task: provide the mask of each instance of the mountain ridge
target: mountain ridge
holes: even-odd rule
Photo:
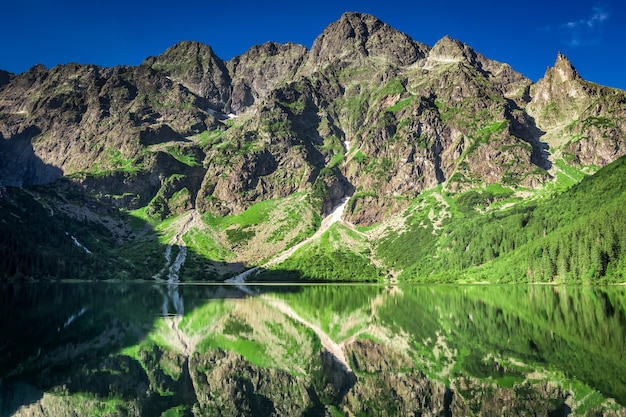
[[[101,67],[90,65],[68,64],[47,69],[38,65],[19,75],[0,72],[0,186],[53,185],[62,177],[78,191],[118,210],[137,211],[155,224],[197,209],[206,221],[238,217],[263,202],[285,199],[301,193],[307,206],[318,216],[324,216],[349,196],[344,218],[357,226],[372,227],[402,214],[418,196],[437,187],[455,198],[500,187],[503,194],[519,200],[573,183],[625,155],[626,92],[585,82],[562,53],[536,84],[506,64],[491,60],[460,41],[445,36],[430,48],[368,14],[346,13],[318,36],[310,50],[301,45],[267,42],[225,62],[209,46],[193,41],[180,42],[137,66]],[[240,225],[240,229],[224,231],[220,241],[242,263],[258,262],[243,256],[243,245],[271,245],[260,238],[271,225]],[[310,230],[314,217],[311,224],[286,226]],[[285,248],[298,242],[282,242]]]

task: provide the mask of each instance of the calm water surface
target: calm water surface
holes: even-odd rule
[[[0,285],[0,415],[9,415],[20,407],[38,400],[44,391],[59,389],[58,374],[69,375],[84,364],[117,355],[137,358],[142,346],[152,343],[185,355],[217,349],[234,351],[260,367],[281,369],[293,374],[305,373],[308,361],[322,349],[338,349],[335,355],[349,367],[353,364],[341,354],[342,348],[358,340],[372,340],[379,344],[386,344],[418,364],[423,373],[445,382],[463,375],[491,381],[502,386],[511,386],[530,378],[564,381],[614,399],[619,404],[626,404],[626,287],[512,286],[404,286],[342,285],[276,286],[162,285],[143,283],[31,283]]]

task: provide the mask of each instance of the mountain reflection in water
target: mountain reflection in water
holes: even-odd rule
[[[578,415],[595,410],[622,415],[626,397],[626,289],[622,287],[508,286],[259,285],[242,288],[234,285],[127,283],[18,283],[0,286],[0,415],[108,415],[323,415],[327,413],[406,415],[469,415],[509,410],[511,414]]]

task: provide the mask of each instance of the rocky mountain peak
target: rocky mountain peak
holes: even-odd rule
[[[581,83],[582,80],[569,60],[564,55],[559,52],[556,59],[554,66],[547,69],[544,77],[537,82],[533,87],[533,102],[547,103],[554,100],[562,101],[574,98],[584,98],[587,94]]]
[[[572,64],[569,59],[559,52],[554,66],[553,70],[558,77],[561,82],[569,81],[580,78],[576,70]]]
[[[392,65],[399,66],[412,64],[419,59],[424,57],[428,47],[413,40],[407,35],[391,27],[372,15],[352,12],[344,13],[338,21],[331,23],[315,41],[309,54],[309,64],[314,70],[322,68],[330,64],[342,63],[347,64],[363,61],[369,57],[383,58]]]
[[[425,60],[419,63],[419,66],[426,70],[450,69],[458,75],[466,73],[469,67],[473,69],[469,72],[474,72],[474,76],[483,77],[489,81],[495,89],[499,90],[503,95],[521,105],[528,99],[526,91],[532,82],[520,73],[516,72],[507,64],[488,58],[477,52],[470,46],[447,35],[435,43],[428,53]],[[469,79],[463,78],[454,82],[464,84]]]
[[[547,69],[543,78],[537,82],[539,87],[544,86],[551,86],[551,88],[561,88],[561,86],[565,84],[570,85],[574,81],[581,80],[581,79],[571,62],[563,54],[559,52],[556,59],[554,66]]]
[[[477,54],[471,47],[457,40],[452,38],[448,35],[446,35],[435,44],[428,54],[427,59],[429,63],[442,62],[440,63],[461,62],[466,62],[473,66],[476,64]]]
[[[336,25],[342,32],[346,38],[354,38],[358,39],[367,38],[368,35],[375,32],[386,25],[375,16],[363,13],[353,12],[345,12],[340,18]]]
[[[296,72],[304,60],[308,51],[304,46],[293,43],[282,44],[271,42],[267,42],[263,44],[254,46],[242,55],[235,57],[226,63],[232,80],[232,91],[229,109],[236,113],[244,110],[260,98],[264,97],[274,88],[281,83],[294,78]]]
[[[235,57],[232,60],[233,63],[239,63],[245,59],[249,59],[253,60],[259,58],[265,58],[279,55],[293,49],[301,49],[305,47],[291,42],[284,44],[269,41],[262,44],[252,46],[250,49],[243,54]]]
[[[171,71],[176,67],[181,66],[188,70],[193,69],[197,69],[204,72],[210,61],[219,60],[210,46],[196,41],[182,41],[169,48],[157,57],[150,57],[145,60],[143,64],[156,68]]]
[[[588,82],[581,78],[572,64],[563,54],[558,53],[554,66],[547,69],[543,78],[533,85],[530,92],[532,100],[525,109],[535,120],[538,126],[546,132],[546,142],[556,148],[560,146],[558,150],[578,164],[604,166],[624,154],[624,138],[625,120],[624,116],[626,98],[623,91],[612,89]]]
[[[454,39],[448,35],[446,35],[438,41],[437,41],[429,53],[429,57],[437,57],[453,59],[460,59],[464,57],[464,45],[459,41]]]
[[[175,213],[183,204],[170,198],[185,187],[188,193],[184,204],[197,204],[196,209],[222,215],[237,212],[263,199],[284,197],[293,192],[313,190],[323,213],[327,213],[342,197],[356,189],[377,194],[361,201],[370,208],[362,221],[375,222],[403,206],[391,197],[411,197],[446,180],[456,192],[480,183],[494,183],[517,176],[521,185],[534,188],[543,178],[544,157],[539,139],[542,131],[580,121],[581,137],[594,127],[593,138],[623,137],[605,109],[622,109],[623,101],[593,102],[588,98],[608,96],[581,80],[567,58],[559,54],[556,63],[536,85],[507,65],[488,58],[447,35],[430,48],[368,14],[345,13],[316,39],[310,51],[302,45],[267,42],[225,62],[208,45],[191,41],[181,42],[136,67],[59,66],[49,70],[39,65],[20,75],[0,73],[0,154],[6,179],[14,171],[15,184],[44,183],[64,175],[83,174],[85,188],[107,190],[127,176],[135,178],[135,184],[150,183],[150,188],[116,186],[119,195],[140,195],[133,207],[150,202],[158,194],[169,201],[159,213]],[[557,137],[545,135],[547,145],[559,144],[573,135],[568,132]],[[581,151],[573,150],[569,153],[579,159]],[[240,118],[223,120],[232,113]],[[59,169],[43,171],[43,165]]]
[[[166,73],[172,80],[185,86],[192,92],[202,97],[208,98],[213,105],[220,107],[227,99],[229,90],[230,78],[224,62],[216,55],[210,46],[196,41],[183,41],[171,47],[159,56],[147,58],[143,64],[157,71]]]

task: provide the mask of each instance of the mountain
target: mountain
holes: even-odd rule
[[[112,276],[152,278],[160,275],[165,251],[179,248],[181,279],[224,279],[252,266],[262,266],[291,247],[294,255],[272,261],[269,275],[284,273],[299,279],[330,279],[339,265],[359,266],[369,280],[406,274],[429,259],[440,259],[455,226],[469,216],[507,216],[514,206],[550,204],[549,199],[625,155],[626,92],[585,82],[563,54],[536,84],[506,64],[489,59],[462,42],[446,36],[431,47],[414,40],[371,15],[347,12],[318,36],[310,50],[300,45],[267,42],[225,62],[207,45],[185,40],[137,66],[104,67],[70,64],[47,69],[39,65],[22,74],[0,73],[0,174],[3,240],[0,248],[11,260],[4,261],[2,277],[106,277],[100,263],[113,258]],[[337,205],[343,209],[343,224],[334,224],[320,239],[308,240]],[[499,249],[459,263],[459,271],[505,256]],[[89,242],[102,258],[78,251],[74,241]],[[344,279],[360,279],[347,271]],[[435,275],[439,271],[417,269]]]

